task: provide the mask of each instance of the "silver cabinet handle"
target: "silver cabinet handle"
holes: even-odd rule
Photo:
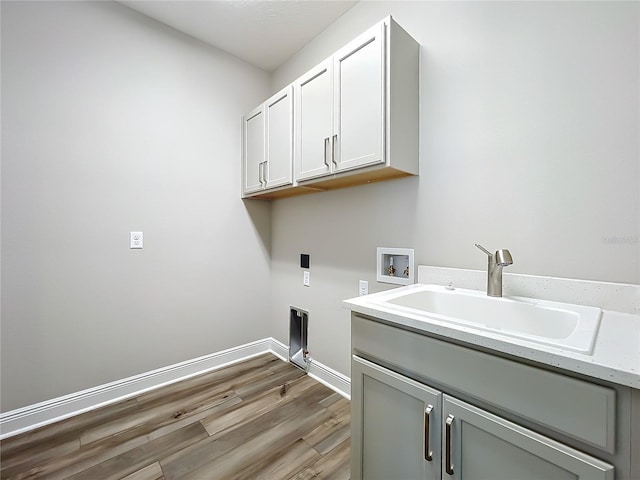
[[[263,181],[263,162],[261,162],[258,164],[259,168],[258,174],[259,178],[259,182],[262,187]]]
[[[424,459],[429,462],[432,461],[432,453],[433,453],[430,449],[430,415],[433,409],[433,406],[429,404],[425,410],[424,417]]]
[[[454,420],[454,416],[450,414],[447,418],[445,424],[445,449],[446,447],[445,456],[445,470],[448,475],[453,475],[454,473],[453,466],[451,462],[452,434],[451,436],[452,424]]]
[[[334,134],[332,140],[332,161],[337,167],[338,163],[338,162],[336,158],[336,146],[338,139],[338,135],[336,134]]]
[[[267,182],[267,161],[264,161],[263,164],[263,180],[266,186]]]
[[[329,167],[329,164],[327,160],[327,149],[330,139],[330,137],[326,137],[324,140],[324,162],[325,166]]]

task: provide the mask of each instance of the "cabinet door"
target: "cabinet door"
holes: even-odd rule
[[[263,105],[262,105],[243,117],[243,193],[246,194],[261,190],[264,185],[265,140],[265,118]]]
[[[447,395],[443,395],[443,422],[442,451],[443,479],[541,480],[550,480],[612,480],[614,476],[614,467],[590,456]]]
[[[334,168],[336,172],[384,162],[385,92],[385,24],[383,23],[366,32],[337,53],[334,57],[334,118],[333,155]]]
[[[296,81],[295,85],[296,133],[296,180],[302,180],[309,179],[329,174],[331,170],[330,165],[332,121],[332,66],[331,61],[325,61]]]
[[[431,388],[356,356],[352,356],[352,454],[351,475],[352,480],[427,479],[440,479],[440,435],[441,393]]]
[[[292,180],[293,154],[293,114],[292,87],[289,86],[270,98],[265,104],[266,126],[266,165],[264,174],[266,182],[266,188],[271,188],[291,184]]]

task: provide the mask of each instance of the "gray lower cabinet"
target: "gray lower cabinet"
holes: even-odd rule
[[[352,457],[351,479],[358,479],[410,479],[414,480],[421,479],[435,480],[440,478],[441,439],[442,393],[434,389],[353,355],[352,368]]]
[[[354,355],[352,359],[352,480],[389,480],[443,479],[470,480],[549,480],[555,479],[614,480],[614,467],[572,448],[379,365]]]
[[[442,440],[444,446],[443,461],[444,478],[467,480],[477,479],[506,480],[568,480],[572,479],[591,480],[614,479],[614,470],[612,466],[579,451],[450,396],[443,395],[443,412],[444,426]]]

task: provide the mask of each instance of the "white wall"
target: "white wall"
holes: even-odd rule
[[[264,311],[269,302],[270,205],[240,201],[240,149],[241,115],[269,95],[269,77],[262,71],[113,2],[2,2],[2,275],[1,388],[2,412],[269,336],[271,327]],[[145,249],[138,251],[128,249],[128,231],[144,230]]]
[[[272,212],[272,253],[273,333],[281,341],[288,340],[287,307],[292,304],[309,310],[309,347],[312,358],[349,375],[349,312],[341,308],[340,300],[357,295],[359,278],[370,281],[370,292],[387,288],[375,282],[375,246],[414,247],[418,264],[479,269],[486,269],[486,256],[473,246],[478,242],[490,249],[509,248],[515,260],[510,272],[617,282],[640,283],[639,222],[640,218],[639,3],[628,2],[361,2],[273,74],[272,91],[290,82],[389,13],[421,44],[421,96],[420,177],[412,178],[275,201]],[[311,253],[311,288],[303,287],[298,254]]]

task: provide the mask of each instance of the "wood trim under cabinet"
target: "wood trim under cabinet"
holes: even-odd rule
[[[274,199],[285,198],[323,191],[327,191],[390,180],[412,176],[412,174],[389,167],[359,172],[355,171],[349,175],[350,172],[341,173],[337,176],[308,184],[300,185],[293,187],[287,187],[281,190],[271,191],[263,193],[258,193],[247,198],[271,200]]]

